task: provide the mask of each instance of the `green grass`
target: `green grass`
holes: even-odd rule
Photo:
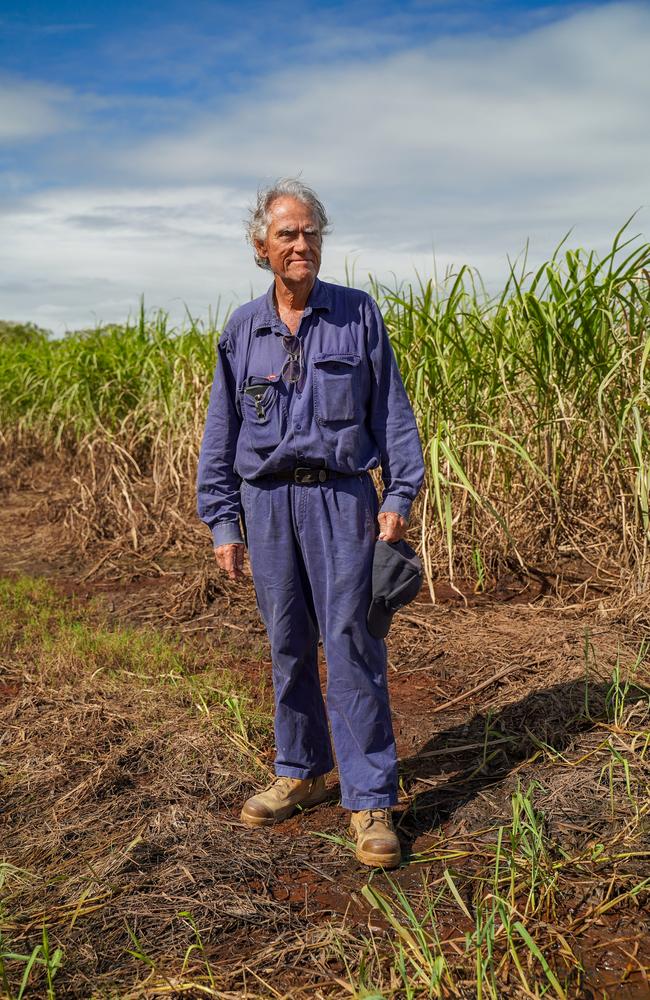
[[[0,656],[11,659],[14,669],[5,672],[8,679],[26,676],[29,681],[47,684],[76,681],[81,685],[99,679],[109,688],[155,691],[156,687],[171,689],[184,705],[227,731],[243,751],[255,758],[254,740],[264,741],[271,733],[270,707],[228,670],[223,661],[233,655],[226,647],[206,659],[206,654],[153,628],[111,624],[99,601],[79,610],[43,578],[22,577],[16,580],[0,578]],[[0,681],[4,673],[0,662]]]
[[[629,237],[625,226],[603,259],[590,252],[559,247],[551,259],[532,273],[523,264],[497,296],[487,295],[477,274],[465,267],[440,279],[390,288],[371,281],[371,290],[381,305],[409,395],[416,411],[427,463],[427,480],[414,514],[429,579],[436,572],[473,575],[479,587],[487,588],[504,561],[556,560],[560,556],[579,556],[595,566],[605,558],[607,568],[642,589],[649,580],[650,499],[650,245]],[[137,484],[144,479],[154,484],[155,502],[180,505],[191,491],[221,322],[206,327],[189,319],[183,330],[170,329],[166,314],[142,312],[136,322],[80,332],[54,342],[30,327],[22,339],[13,327],[0,341],[0,437],[8,457],[25,448],[76,459],[96,493],[102,470],[101,486],[116,499],[102,528],[137,540]]]
[[[593,969],[584,961],[600,962],[592,936],[634,941],[650,895],[650,880],[647,876],[650,773],[648,766],[650,695],[647,685],[647,644],[642,642],[632,662],[615,664],[599,715],[592,714],[587,680],[583,720],[590,728],[562,753],[536,741],[537,751],[516,770],[532,777],[517,777],[510,795],[508,814],[498,825],[445,837],[442,832],[424,852],[411,857],[409,867],[422,866],[421,882],[404,889],[398,875],[386,876],[381,885],[374,876],[362,890],[362,896],[389,928],[389,933],[366,937],[359,962],[346,968],[356,998],[372,996],[380,1000],[461,997],[498,1000],[503,996],[577,998],[592,984]],[[638,957],[609,977],[619,984],[630,976],[640,985],[648,970],[647,942],[640,938]],[[572,796],[590,813],[577,827],[571,820]],[[590,649],[585,647],[585,663],[589,666]],[[563,830],[574,831],[566,842]]]
[[[41,942],[34,947],[30,954],[19,954],[4,947],[0,933],[0,979],[4,992],[4,1000],[22,1000],[29,987],[32,970],[36,967],[39,971],[43,970],[45,978],[44,986],[48,1000],[55,1000],[54,979],[63,959],[63,953],[60,948],[50,949],[47,928],[43,925]],[[8,966],[9,962],[24,966],[20,983],[14,992],[9,981]]]
[[[360,998],[367,991],[384,998],[464,997],[469,984],[478,1000],[498,1000],[503,996],[546,996],[561,1000],[579,995],[586,971],[579,955],[585,948],[580,936],[592,926],[604,925],[604,915],[636,906],[650,894],[650,879],[637,873],[648,857],[639,823],[639,809],[647,815],[647,779],[643,787],[636,785],[634,803],[636,819],[628,826],[624,843],[619,833],[610,846],[586,843],[582,851],[569,853],[545,831],[545,815],[535,799],[543,800],[546,790],[537,782],[516,789],[511,798],[511,820],[492,831],[492,839],[485,843],[485,834],[473,850],[474,871],[452,870],[441,856],[442,875],[432,869],[423,875],[420,890],[409,893],[387,876],[387,889],[379,889],[372,881],[362,889],[363,898],[388,922],[391,953],[387,960],[385,946],[372,937],[366,941],[366,962],[348,973]],[[600,902],[582,909],[580,916],[572,919],[562,901],[588,884],[598,892],[607,880],[609,887]]]
[[[269,779],[266,752],[273,734],[269,703],[228,667],[233,651],[222,647],[210,652],[150,628],[127,627],[112,622],[99,603],[78,603],[65,597],[45,580],[25,577],[11,580],[0,577],[0,695],[9,708],[0,749],[0,779],[3,790],[3,849],[0,853],[0,996],[8,1000],[69,995],[56,989],[74,951],[67,938],[93,918],[116,908],[121,927],[120,902],[129,895],[129,875],[121,888],[117,878],[97,874],[140,847],[171,803],[172,822],[166,833],[173,835],[174,808],[188,817],[196,800],[196,783],[213,757],[210,792],[218,797]],[[119,798],[112,812],[110,804],[122,781],[137,794],[138,781],[151,788],[131,814]],[[71,832],[73,847],[57,837],[62,825]],[[99,931],[92,947],[107,948]],[[185,956],[195,961],[198,943]],[[123,963],[124,952],[118,948],[114,959]]]

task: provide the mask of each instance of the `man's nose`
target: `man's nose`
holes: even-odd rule
[[[304,252],[309,246],[308,242],[303,232],[299,232],[299,233],[294,244],[294,250]]]

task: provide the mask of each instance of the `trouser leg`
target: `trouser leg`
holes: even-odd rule
[[[271,647],[275,704],[276,774],[297,778],[313,777],[331,770],[333,761],[325,711],[318,674],[318,628],[311,590],[295,529],[292,485],[283,483],[260,485],[245,483],[241,492],[246,522],[248,548],[258,607],[266,627]]]
[[[377,495],[369,476],[333,480],[326,483],[293,487],[301,493],[298,522],[299,535],[324,645],[328,671],[327,706],[339,771],[343,807],[355,810],[394,805],[397,801],[397,761],[387,686],[387,659],[385,642],[370,635],[366,622],[372,587],[372,562],[376,537]]]

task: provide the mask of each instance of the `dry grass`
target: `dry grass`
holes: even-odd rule
[[[331,804],[267,833],[246,832],[237,821],[241,799],[267,776],[272,742],[267,706],[230,667],[249,647],[243,638],[217,655],[203,643],[163,638],[157,627],[118,628],[104,605],[83,606],[63,599],[41,580],[3,583],[0,686],[3,698],[0,752],[3,786],[0,932],[3,951],[25,957],[1,960],[7,996],[16,997],[29,958],[40,945],[26,995],[46,996],[50,969],[53,997],[233,997],[476,997],[479,980],[485,997],[526,998],[545,986],[550,996],[582,997],[608,966],[641,990],[650,960],[650,928],[645,925],[649,773],[648,670],[635,638],[571,609],[415,610],[422,623],[405,620],[391,638],[393,700],[401,734],[403,795],[398,823],[408,863],[397,874],[372,878],[354,861],[339,811]],[[556,992],[524,934],[528,934],[562,989]],[[411,643],[417,633],[426,682],[416,670]],[[232,587],[228,614],[234,623],[240,601]],[[503,676],[503,662],[517,667]],[[49,958],[43,959],[44,927]]]

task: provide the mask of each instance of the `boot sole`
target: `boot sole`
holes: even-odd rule
[[[324,789],[321,793],[300,803],[297,803],[286,810],[283,810],[274,816],[264,817],[249,816],[243,810],[240,814],[240,818],[243,824],[249,828],[256,828],[274,825],[282,822],[294,814],[300,807],[303,811],[321,803],[329,796],[329,789]]]
[[[357,843],[355,846],[355,855],[358,861],[365,865],[373,867],[392,868],[398,867],[402,859],[401,850],[391,855],[380,855],[364,849]],[[354,840],[356,840],[357,834],[353,826],[348,827],[348,835]]]
[[[355,851],[355,855],[358,861],[367,866],[374,867],[378,867],[390,869],[398,867],[401,861],[401,854],[389,856],[385,855],[377,855],[363,850],[357,847]]]
[[[242,811],[240,814],[240,820],[247,828],[254,828],[268,826],[280,821],[272,817],[261,817],[249,816]]]

